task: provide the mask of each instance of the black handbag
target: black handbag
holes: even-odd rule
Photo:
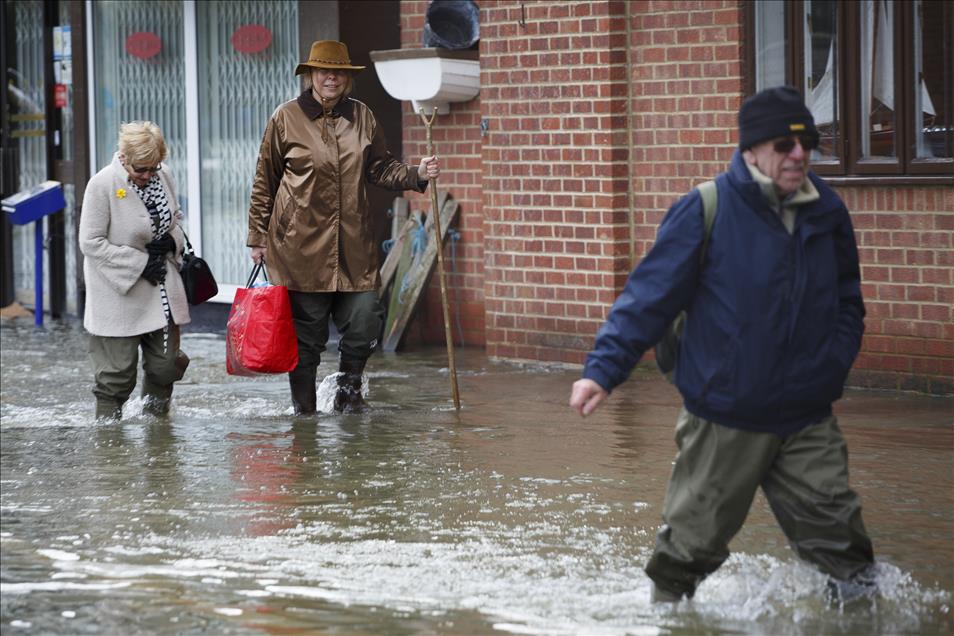
[[[195,254],[189,239],[184,233],[186,248],[182,257],[182,264],[180,270],[188,302],[192,305],[198,305],[218,294],[218,287],[213,274],[205,260]]]

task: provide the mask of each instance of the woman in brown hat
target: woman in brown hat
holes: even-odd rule
[[[384,312],[378,301],[379,263],[368,206],[367,183],[396,191],[413,190],[423,193],[430,178],[440,175],[437,157],[425,157],[416,168],[397,161],[386,149],[385,136],[368,106],[349,97],[354,73],[365,67],[352,65],[346,45],[336,41],[314,41],[307,61],[297,66],[296,75],[307,73],[310,86],[296,98],[279,106],[268,121],[261,146],[251,196],[247,244],[254,262],[266,261],[272,283],[288,286],[299,347],[299,365],[288,375],[296,415],[316,412],[316,372],[329,335],[329,316],[339,330],[339,379],[334,409],[351,413],[365,408],[361,393],[363,370],[381,332]]]

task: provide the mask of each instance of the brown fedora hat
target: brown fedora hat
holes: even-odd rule
[[[347,47],[344,43],[337,41],[326,40],[322,41],[316,41],[312,44],[308,60],[298,65],[294,75],[302,74],[312,68],[352,70],[356,71],[363,70],[364,66],[352,65]]]

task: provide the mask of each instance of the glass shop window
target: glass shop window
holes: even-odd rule
[[[167,165],[176,182],[179,200],[188,217],[191,243],[209,263],[221,288],[244,283],[247,273],[247,210],[258,150],[268,117],[281,102],[297,96],[299,83],[293,73],[298,61],[298,3],[243,0],[184,2],[173,0],[93,2],[95,170],[109,163],[115,150],[120,123],[149,118],[163,129],[168,148]]]
[[[939,0],[838,2],[834,0],[799,0],[791,2],[752,2],[752,38],[755,43],[752,72],[756,90],[784,83],[800,87],[822,133],[820,147],[813,154],[814,167],[819,173],[833,175],[954,175],[954,36],[954,3]]]
[[[250,263],[246,243],[248,227],[247,216],[252,182],[263,132],[269,117],[280,103],[298,97],[299,83],[293,72],[298,63],[298,2],[263,3],[226,1],[197,2],[198,60],[200,130],[202,237],[214,237],[214,243],[206,239],[204,256],[219,279],[240,284],[247,278]]]

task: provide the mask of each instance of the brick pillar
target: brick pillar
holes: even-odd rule
[[[660,1],[634,3],[631,13],[633,84],[633,168],[634,208],[638,211],[635,236],[637,257],[643,256],[654,243],[656,230],[669,206],[693,187],[725,170],[737,143],[737,113],[742,97],[742,4],[734,0],[701,0],[675,3]]]
[[[512,359],[580,362],[591,346],[593,336],[629,270],[629,228],[627,203],[628,155],[626,105],[626,3],[621,1],[575,2],[486,2],[481,3],[481,113],[490,127],[482,142],[486,348],[489,355]]]

